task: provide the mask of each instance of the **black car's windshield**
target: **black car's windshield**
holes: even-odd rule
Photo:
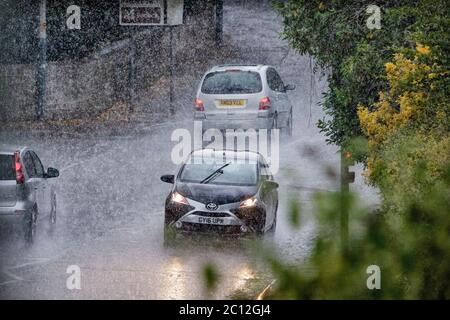
[[[250,94],[257,93],[262,91],[262,84],[260,75],[256,72],[235,70],[230,71],[225,71],[209,73],[204,79],[201,91],[206,94]]]
[[[221,174],[215,175],[213,179],[208,180],[208,184],[238,185],[246,186],[249,185],[255,185],[257,182],[257,168],[256,163],[248,162],[244,163],[234,162],[228,165],[221,170]],[[187,163],[183,168],[180,177],[180,182],[197,183],[204,183],[205,177],[208,177],[224,165],[223,163],[219,164],[215,163],[209,164],[202,163],[198,164],[194,163]]]

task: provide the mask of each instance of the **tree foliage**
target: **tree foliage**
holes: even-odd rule
[[[415,50],[410,50],[404,53],[397,53],[391,62],[385,64],[388,85],[388,89],[379,93],[379,101],[368,107],[360,106],[358,112],[361,125],[364,133],[369,139],[368,173],[370,180],[379,186],[388,204],[392,209],[404,205],[398,201],[397,193],[405,193],[420,200],[423,196],[423,189],[434,183],[443,174],[442,169],[450,160],[450,100],[448,94],[450,87],[449,77],[450,71],[429,46],[418,43]],[[425,173],[420,180],[414,179],[414,168],[419,165],[423,166]]]
[[[440,179],[422,190],[427,200],[415,199],[404,193],[397,194],[398,197],[405,197],[401,201],[406,204],[403,209],[401,219],[386,212],[370,213],[358,206],[356,195],[344,193],[316,194],[316,214],[319,218],[319,231],[312,252],[304,266],[295,266],[285,263],[282,258],[274,254],[269,254],[267,259],[277,280],[277,287],[267,299],[450,299],[450,242],[448,238],[450,231],[450,218],[447,211],[450,206],[450,166],[446,166]],[[340,242],[339,231],[339,210],[344,202],[351,219],[351,230],[348,248],[343,250]],[[378,266],[380,270],[380,287],[371,289],[366,285],[371,275],[369,266]],[[415,176],[419,181],[425,170],[419,166],[415,170]]]
[[[450,149],[449,52],[450,8],[445,0],[392,1],[376,3],[382,7],[382,29],[370,31],[365,25],[365,8],[373,1],[317,1],[293,0],[276,4],[284,20],[284,35],[297,50],[314,56],[319,67],[330,67],[329,88],[322,106],[331,119],[319,122],[319,127],[327,134],[329,141],[353,149],[365,149],[355,153],[367,159],[367,174],[370,181],[380,188],[384,201],[377,215],[358,208],[353,195],[345,193],[318,194],[315,214],[319,217],[319,233],[308,261],[308,270],[288,266],[273,254],[268,259],[278,280],[278,288],[270,298],[313,299],[333,298],[434,299],[450,299],[450,293]],[[348,246],[341,246],[339,233],[339,212],[347,211],[350,218],[350,237]],[[372,264],[381,268],[381,290],[369,290],[366,285],[367,269]],[[353,143],[354,136],[365,135],[369,144]]]
[[[413,1],[408,0],[380,1],[376,3],[381,9],[381,29],[369,29],[365,24],[370,15],[366,13],[366,9],[374,1],[346,1],[293,0],[285,2],[275,0],[275,4],[283,18],[284,24],[283,36],[290,42],[291,46],[300,52],[312,55],[319,67],[329,68],[329,89],[325,94],[325,98],[322,106],[329,118],[319,121],[318,125],[327,136],[329,142],[341,145],[362,133],[357,113],[358,104],[369,106],[378,101],[380,91],[386,90],[388,85],[384,72],[385,65],[400,48],[414,49],[416,42],[432,45],[438,50],[442,58],[448,59],[446,38],[449,25],[447,3],[443,0],[433,1],[429,0]]]

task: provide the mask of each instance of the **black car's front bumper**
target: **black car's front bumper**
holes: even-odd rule
[[[166,203],[165,221],[166,227],[178,232],[195,233],[214,233],[230,235],[238,235],[256,233],[262,233],[265,225],[265,207],[262,203],[258,203],[254,206],[245,208],[240,207],[240,202],[219,205],[217,210],[207,210],[205,204],[189,199],[188,198],[189,205],[175,203],[168,199]]]

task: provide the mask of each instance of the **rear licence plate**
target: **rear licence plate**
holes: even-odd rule
[[[199,217],[198,219],[198,223],[203,224],[219,225],[223,225],[225,222],[223,218],[215,217]]]
[[[242,99],[237,99],[239,100],[233,99],[220,99],[219,102],[218,106],[223,108],[228,107],[243,107],[245,106],[246,100]]]

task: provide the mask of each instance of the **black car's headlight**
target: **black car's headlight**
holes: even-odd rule
[[[173,192],[172,194],[171,201],[177,203],[182,204],[189,205],[189,203],[187,199],[184,196],[177,192]]]
[[[248,208],[256,206],[258,199],[254,196],[252,197],[247,199],[241,202],[239,207],[242,208]]]

